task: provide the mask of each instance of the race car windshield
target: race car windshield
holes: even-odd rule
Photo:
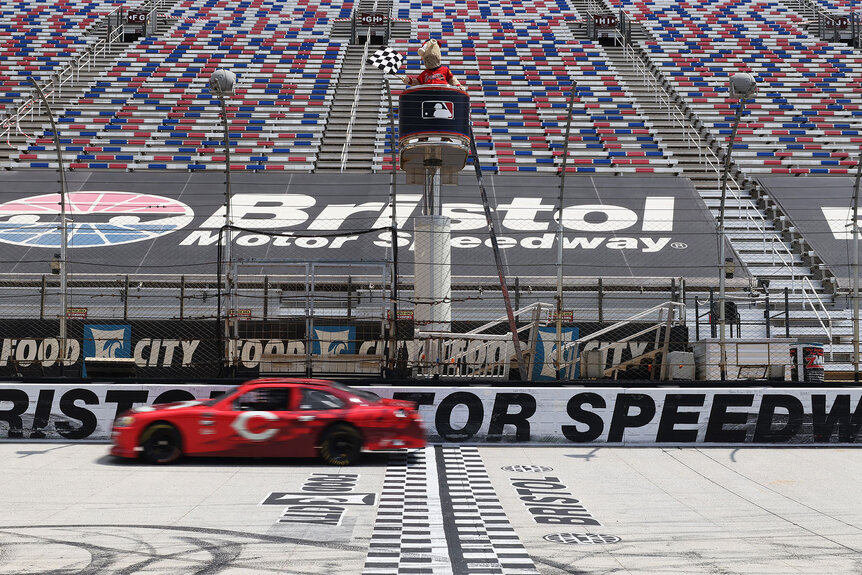
[[[240,387],[233,387],[207,401],[203,402],[203,405],[212,406],[214,405],[229,395],[230,395],[237,391]]]
[[[332,387],[341,391],[347,392],[357,396],[367,401],[376,402],[380,400],[380,397],[376,393],[364,390],[357,389],[341,383],[336,382],[332,382]]]

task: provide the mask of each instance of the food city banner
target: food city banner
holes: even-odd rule
[[[76,320],[67,320],[67,361],[62,375],[66,377],[99,377],[103,376],[88,365],[90,359],[133,359],[123,376],[115,373],[113,377],[196,379],[220,377],[219,366],[222,361],[215,321],[183,320]],[[308,350],[314,359],[333,355],[355,356],[356,362],[337,364],[341,374],[379,375],[383,366],[359,360],[383,356],[387,342],[380,338],[380,322],[356,321],[349,325],[314,325],[307,335],[305,320],[282,320],[240,320],[235,348],[237,360],[236,367],[241,376],[255,377],[261,372],[261,361],[264,354],[287,354],[303,357]],[[0,377],[15,378],[60,377],[58,321],[52,320],[0,319]],[[603,339],[587,342],[582,350],[603,347],[602,361],[610,360],[617,364],[652,350],[655,344],[654,336],[649,333],[618,343],[628,333],[610,332]],[[556,379],[553,361],[555,328],[547,327],[540,330],[533,373],[534,380]],[[510,344],[504,341],[494,346],[477,346],[471,360],[478,370],[496,350],[502,357],[512,353]],[[423,340],[413,338],[398,342],[407,365],[417,365],[423,353]],[[607,326],[598,322],[582,322],[564,329],[565,341],[574,341],[578,334],[588,334]],[[682,349],[688,340],[687,328],[675,325],[671,331],[672,350]],[[458,344],[452,349],[462,353],[471,343],[454,338]],[[649,324],[634,323],[626,327],[632,331],[644,330]],[[480,324],[460,321],[459,326],[466,332]],[[305,375],[305,365],[296,362],[294,375]],[[325,369],[329,363],[313,361],[316,370]],[[643,377],[647,375],[631,369],[630,377]],[[315,370],[315,375],[329,375]]]
[[[721,389],[627,388],[545,388],[539,389],[475,387],[364,387],[382,396],[408,399],[418,403],[430,442],[632,445],[724,445],[775,444],[779,445],[856,444],[862,442],[862,388],[812,388],[802,389],[752,388]],[[121,412],[135,406],[213,397],[225,391],[223,386],[0,384],[0,440],[73,440],[108,441],[113,421]]]
[[[220,231],[225,222],[224,176],[220,173],[74,172],[67,174],[68,253],[69,269],[76,274],[215,274]],[[596,277],[715,277],[718,255],[713,218],[688,179],[668,176],[639,177],[573,176],[568,180],[562,220],[565,275]],[[335,261],[390,261],[392,251],[390,186],[388,174],[233,174],[231,216],[235,228],[231,240],[232,260]],[[556,277],[558,178],[553,175],[489,175],[486,180],[497,225],[498,242],[508,276]],[[61,243],[58,180],[54,171],[27,170],[0,173],[0,273],[45,274]],[[452,275],[461,278],[497,278],[486,221],[475,178],[463,175],[459,186],[442,186],[441,214],[451,218]],[[397,188],[398,243],[402,274],[412,275],[413,218],[422,212],[422,186],[400,182]],[[241,273],[283,273],[249,265]],[[746,273],[740,263],[737,274]]]

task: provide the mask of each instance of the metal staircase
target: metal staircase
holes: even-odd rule
[[[337,87],[332,102],[315,167],[315,172],[371,172],[374,164],[376,139],[381,110],[385,109],[383,98],[386,85],[383,72],[365,63],[367,56],[388,43],[390,38],[410,38],[411,21],[390,19],[379,26],[362,26],[360,16],[371,13],[391,15],[393,11],[392,0],[360,0],[351,18],[335,21],[331,33],[332,37],[348,39],[351,43],[346,50]]]
[[[363,66],[363,62],[372,45],[350,45],[347,49],[322,140],[315,168],[315,172],[352,171],[371,172],[379,110],[383,93],[383,72],[371,66]]]
[[[795,235],[778,208],[756,181],[748,177],[731,162],[725,213],[725,234],[752,276],[751,293],[769,293],[772,297],[768,308],[764,298],[748,300],[739,306],[744,322],[762,326],[765,314],[769,314],[773,334],[783,335],[788,322],[791,337],[799,337],[828,344],[827,353],[833,362],[851,362],[852,324],[848,311],[849,301],[834,293],[834,286],[807,249],[804,240]],[[704,126],[650,59],[649,54],[642,46],[644,41],[652,39],[647,30],[633,21],[630,45],[618,37],[616,45],[603,48],[632,95],[642,114],[648,118],[666,150],[676,158],[681,175],[689,178],[714,216],[718,218],[721,193],[720,179],[726,145]],[[783,309],[785,288],[791,295],[788,317],[776,312]],[[586,14],[586,0],[573,0],[573,5]],[[762,333],[748,333],[762,338]],[[833,364],[833,369],[841,369],[840,365]]]
[[[40,85],[57,119],[68,108],[80,99],[83,94],[99,80],[104,80],[104,74],[125,52],[132,42],[123,40],[122,26],[118,27],[114,23],[123,16],[118,9],[102,18],[88,29],[87,34],[99,38],[49,79],[41,81]],[[30,97],[22,101],[0,125],[0,168],[16,168],[14,158],[50,128],[48,116],[32,87]],[[152,0],[139,6],[139,10],[151,10],[156,17],[155,35],[160,36],[176,26],[178,22],[168,20],[162,15],[180,0]]]

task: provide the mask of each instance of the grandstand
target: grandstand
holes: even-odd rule
[[[55,112],[64,161],[71,173],[223,173],[227,168],[218,100],[209,87],[209,77],[218,67],[235,71],[239,84],[227,104],[231,150],[230,171],[251,174],[274,172],[284,177],[344,174],[376,183],[393,168],[388,90],[396,99],[403,86],[363,63],[369,52],[384,43],[407,56],[406,73],[420,71],[415,51],[428,38],[442,39],[445,61],[469,89],[480,172],[496,177],[555,178],[565,160],[570,184],[608,177],[619,178],[620,188],[637,187],[646,179],[675,177],[689,182],[705,209],[719,217],[722,169],[739,101],[728,93],[728,77],[746,71],[756,78],[759,92],[745,106],[730,164],[725,229],[738,265],[731,287],[747,337],[762,337],[772,330],[827,345],[834,372],[852,371],[852,323],[847,243],[829,252],[782,191],[792,186],[808,193],[834,186],[829,207],[849,206],[862,143],[862,97],[858,2],[831,0],[748,0],[684,2],[669,0],[245,0],[52,1],[26,0],[2,7],[0,169],[16,175],[58,168],[51,127],[28,79],[33,78],[46,89]],[[716,286],[717,265],[711,262],[678,277],[689,280],[689,297],[705,303]],[[576,303],[595,284],[583,278],[606,274],[571,266],[572,308],[590,310],[593,300]],[[524,302],[553,301],[552,283],[532,280],[529,267],[508,269],[533,290]],[[648,285],[629,274],[615,286],[621,302]],[[357,25],[358,14],[385,13],[388,26],[378,29]],[[497,301],[481,313],[465,306],[465,321],[499,316]],[[147,13],[150,28],[125,24],[129,12]],[[596,15],[612,15],[616,25],[596,31]],[[664,298],[667,281],[656,281],[662,295],[643,299],[645,308]],[[369,228],[382,217],[375,213],[355,225]],[[469,299],[475,285],[463,285],[459,297]],[[461,175],[462,183],[473,179],[472,164]],[[467,202],[451,189],[446,196],[454,202]],[[688,322],[702,321],[690,305]],[[824,208],[812,196],[810,209]]]

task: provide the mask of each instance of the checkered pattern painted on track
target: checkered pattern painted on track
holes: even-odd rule
[[[477,448],[473,447],[443,446],[427,448],[415,455],[392,455],[388,466],[363,575],[420,574],[465,574],[536,575],[538,571],[509,522],[491,483]]]
[[[390,457],[364,569],[362,575],[384,575],[416,573],[452,574],[444,532],[437,473],[435,452],[433,448],[427,448],[420,452],[412,454],[395,454]]]

